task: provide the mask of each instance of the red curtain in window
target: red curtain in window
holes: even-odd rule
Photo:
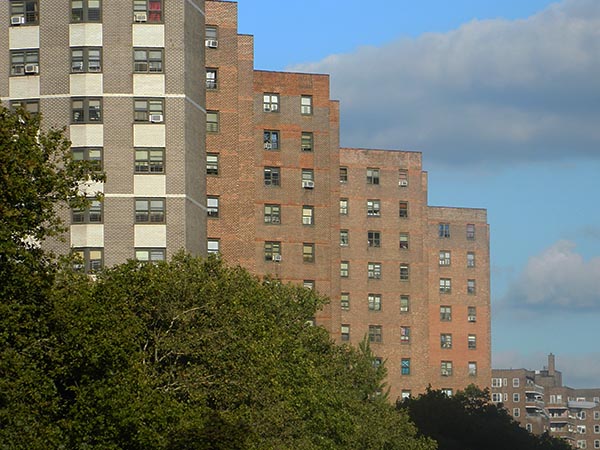
[[[161,22],[162,20],[161,0],[150,0],[148,3],[149,16],[148,19],[149,22]]]

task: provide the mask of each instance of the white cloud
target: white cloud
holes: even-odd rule
[[[525,20],[494,20],[472,21],[451,32],[426,34],[414,39],[400,39],[382,47],[362,47],[349,54],[333,55],[319,62],[297,66],[291,70],[331,73],[332,78],[332,95],[342,101],[342,145],[422,150],[430,162],[450,164],[513,164],[520,161],[559,159],[566,157],[598,157],[600,144],[600,49],[600,3],[596,0],[564,0]]]

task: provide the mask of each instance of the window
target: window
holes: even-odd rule
[[[584,411],[580,411],[579,416],[580,419],[582,420],[586,420],[586,412]],[[585,398],[583,398],[582,401],[585,401]],[[579,401],[579,397],[577,400]]]
[[[468,337],[468,349],[474,350],[477,347],[476,342],[476,335],[472,334],[469,334]],[[518,379],[517,380],[518,382]]]
[[[399,183],[398,183],[400,187],[408,187],[408,171],[404,169],[400,169],[399,172]]]
[[[380,215],[380,200],[378,199],[371,199],[367,200],[367,216],[374,217],[379,217]]]
[[[39,17],[39,9],[38,0],[32,0],[16,1],[12,0],[10,4],[11,7],[10,12],[12,25],[34,25],[38,23]]]
[[[303,183],[303,187],[305,187],[305,182],[309,182],[312,181],[314,182],[314,170],[312,169],[303,168],[301,174],[302,181]]]
[[[519,402],[520,400],[520,394],[518,393],[513,393],[513,402]]]
[[[102,148],[71,148],[73,160],[76,161],[89,161],[92,166],[93,166],[93,170],[100,171],[102,170]]]
[[[162,0],[134,0],[134,5],[133,9],[134,13],[134,22],[144,22],[157,23],[162,21]]]
[[[280,186],[280,169],[277,167],[264,167],[264,186]]]
[[[311,115],[313,111],[312,110],[312,96],[301,96],[301,114],[306,115]]]
[[[11,76],[20,76],[35,75],[39,74],[39,49],[32,49],[30,50],[14,50],[10,52],[11,62]]]
[[[341,261],[340,266],[340,277],[349,277],[349,261]]]
[[[502,402],[502,394],[500,393],[492,393],[492,402],[497,402],[495,403]]]
[[[472,279],[468,279],[470,280],[467,280],[467,293],[470,294],[475,294],[476,290],[476,280]]]
[[[532,433],[532,425],[531,423],[527,423],[526,426],[526,430],[531,433]]]
[[[476,322],[476,307],[474,306],[468,306],[468,322]]]
[[[401,393],[401,399],[403,400],[411,397],[411,390],[404,389]]]
[[[74,264],[74,269],[83,271],[87,273],[95,272],[102,269],[103,265],[103,248],[73,248],[73,255],[79,258],[82,261]]]
[[[400,249],[409,249],[409,237],[408,233],[400,233],[399,238],[399,245]]]
[[[369,293],[368,296],[368,309],[371,311],[381,311],[382,307],[381,300],[381,294],[377,294]]]
[[[497,387],[496,388],[502,387],[502,379],[500,378],[492,378],[491,388]]]
[[[369,325],[369,341],[373,343],[378,343],[382,342],[382,327],[379,325]]]
[[[135,199],[135,223],[165,223],[165,199]]]
[[[440,278],[439,289],[440,287],[440,293],[444,293],[447,294],[451,293],[451,279],[449,278]]]
[[[206,114],[206,131],[210,133],[217,133],[219,130],[219,115],[218,111],[207,111]]]
[[[341,327],[341,340],[344,341],[349,341],[350,339],[350,325],[346,324],[342,324]]]
[[[157,248],[153,249],[151,248],[147,249],[137,248],[135,250],[135,258],[137,261],[144,262],[153,263],[165,260],[165,254],[166,252],[164,248]]]
[[[305,225],[314,225],[314,207],[309,205],[304,205],[302,208],[302,224]]]
[[[280,224],[281,220],[281,206],[278,204],[264,204],[264,223],[273,224]]]
[[[600,411],[594,411],[594,420],[600,420]],[[599,429],[598,427],[598,433],[600,433],[600,425],[598,425]]]
[[[368,265],[368,278],[371,279],[380,279],[381,277],[382,271],[382,267],[381,263],[373,262],[369,262]]]
[[[594,440],[594,448],[596,449],[600,449],[600,440]]]
[[[471,376],[476,376],[477,374],[477,363],[475,362],[468,362],[468,375]]]
[[[381,233],[378,231],[368,231],[368,247],[380,247],[381,243]]]
[[[216,90],[218,86],[218,69],[214,68],[206,68],[206,89],[209,90]]]
[[[594,424],[594,433],[596,434],[600,434],[600,425],[596,424],[595,426]],[[596,414],[597,412],[598,414],[598,411],[595,411],[594,414],[594,419],[596,419],[597,421]]]
[[[342,246],[344,247],[349,245],[349,234],[348,230],[340,230],[340,246]]]
[[[79,208],[72,210],[72,224],[98,223],[102,223],[103,219],[103,205],[101,201],[94,199],[90,199],[89,202],[90,202],[88,207],[79,209]]]
[[[512,381],[512,386],[516,388],[518,388],[520,385],[520,379],[518,378],[513,378]]]
[[[150,148],[146,149],[135,149],[135,161],[134,172],[137,174],[147,173],[152,174],[164,173],[164,159],[165,153],[164,149],[158,148]]]
[[[400,264],[400,281],[408,281],[408,280],[410,276],[410,268],[408,264]]]
[[[400,337],[401,343],[410,343],[411,335],[411,331],[409,326],[401,326],[400,329]]]
[[[346,183],[348,180],[348,168],[346,167],[340,167],[339,170],[339,181],[342,183]]]
[[[72,111],[72,123],[102,123],[102,100],[99,98],[79,98],[77,99],[72,99],[71,103]]]
[[[578,440],[577,439],[576,448],[580,449],[584,449],[587,448],[587,441],[585,440]]]
[[[341,308],[343,311],[347,311],[350,310],[350,294],[347,292],[342,292],[341,295]]]
[[[206,25],[205,28],[205,46],[209,48],[214,48],[215,50],[218,46],[218,29],[216,26],[212,25]]]
[[[216,238],[208,238],[207,241],[207,253],[210,254],[218,254],[220,250],[220,240]]]
[[[401,361],[401,375],[410,375],[410,362],[411,362],[410,358],[402,358]]]
[[[39,99],[24,99],[20,100],[10,100],[10,107],[13,112],[21,108],[25,111],[32,116],[35,116],[39,114]]]
[[[409,312],[410,308],[410,297],[407,295],[401,295],[400,298],[400,311],[401,313],[405,313]]]
[[[441,364],[441,375],[444,376],[452,376],[452,361],[442,361]]]
[[[163,49],[155,48],[146,49],[140,48],[136,48],[134,51],[134,73],[163,73]]]
[[[441,388],[440,391],[448,397],[452,397],[453,395],[453,389],[449,388]]]
[[[265,93],[263,96],[263,112],[279,112],[279,94],[269,93]]]
[[[207,216],[213,218],[218,218],[219,216],[219,197],[217,196],[207,196]]]
[[[440,238],[449,238],[450,236],[450,224],[446,223],[439,223],[438,228],[438,234]]]
[[[315,244],[313,243],[303,243],[303,261],[305,262],[309,262],[311,263],[315,261]]]
[[[451,251],[441,250],[439,253],[439,265],[442,266],[449,266],[451,263]]]
[[[264,251],[265,261],[281,261],[281,242],[275,241],[266,241],[264,244]]]
[[[164,121],[164,99],[134,99],[134,122],[155,122],[159,123]]]
[[[469,240],[474,240],[475,238],[475,225],[473,224],[467,224],[466,227],[466,238]]]
[[[452,319],[452,313],[451,306],[440,306],[440,321],[451,321]]]
[[[402,218],[408,218],[408,202],[402,201],[400,202],[399,203],[399,217]]]
[[[303,283],[303,287],[307,289],[314,290],[315,285],[315,281],[313,280],[304,280]]]
[[[452,334],[441,334],[440,336],[441,344],[441,348],[444,349],[451,349],[452,347]]]
[[[339,202],[340,206],[340,214],[342,215],[346,215],[348,214],[348,210],[349,202],[347,198],[341,198]]]
[[[101,0],[71,0],[71,12],[72,22],[101,22]]]
[[[311,132],[304,132],[304,130],[301,134],[301,150],[305,152],[309,152],[313,151],[313,133]]]
[[[279,142],[280,142],[279,138],[280,136],[279,131],[271,130],[265,130],[263,133],[263,141],[265,150],[279,150]]]
[[[206,158],[206,174],[209,175],[215,175],[213,176],[219,175],[219,154],[217,153],[207,153]]]
[[[378,185],[380,181],[380,170],[377,168],[367,168],[366,174],[366,178],[367,184]]]
[[[518,418],[520,415],[520,408],[513,408],[513,417]]]
[[[468,268],[472,268],[475,267],[475,253],[473,252],[467,252],[467,266]]]
[[[83,47],[75,48],[71,47],[71,73],[98,72],[102,71],[102,52],[101,48],[95,47]]]

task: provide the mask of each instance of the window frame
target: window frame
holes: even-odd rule
[[[450,360],[443,360],[442,362],[441,360],[440,370],[441,368],[440,372],[441,376],[448,377],[452,376],[453,374],[453,362]]]
[[[279,225],[281,224],[281,204],[276,204],[268,203],[263,205],[263,215],[264,223],[272,225],[274,224]]]
[[[400,233],[399,236],[399,246],[400,250],[409,250],[410,246],[409,239],[409,233]]]
[[[475,252],[467,252],[466,257],[467,264],[467,268],[474,268],[476,267],[476,263]]]
[[[380,325],[369,325],[368,332],[368,338],[370,343],[382,343],[383,341],[383,337],[382,326]]]
[[[281,186],[281,172],[280,167],[272,166],[265,166],[263,169],[263,180],[264,186]]]
[[[206,132],[211,134],[220,133],[220,115],[219,111],[215,110],[206,110]]]
[[[104,247],[71,247],[71,254],[80,254],[83,260],[83,267],[75,267],[75,269],[83,269],[83,273],[94,273],[101,270],[104,266]],[[99,252],[100,259],[96,258],[92,259],[92,252]]]
[[[264,249],[264,255],[265,261],[277,262],[276,257],[278,256],[281,260],[282,254],[282,245],[281,241],[265,241],[263,249]]]
[[[208,237],[207,240],[207,253],[208,255],[213,254],[219,254],[220,252],[220,239],[218,238],[212,238]]]
[[[411,281],[410,280],[410,264],[406,263],[401,263],[400,266],[399,273],[400,277],[400,281],[405,282]]]
[[[340,327],[340,332],[341,338],[340,336],[341,341],[345,342],[350,341],[350,334],[351,328],[350,324],[341,324]]]
[[[220,153],[208,152],[206,154],[206,176],[219,176],[219,171]],[[215,160],[211,160],[212,157]]]
[[[12,24],[12,18],[18,16],[23,17],[23,23],[19,23],[18,26],[32,26],[39,25],[39,0],[10,0],[10,8],[11,26],[16,26],[16,24]],[[29,4],[34,6],[33,11],[27,9]],[[16,7],[17,4],[22,4],[22,9]]]
[[[382,263],[380,262],[368,262],[367,267],[368,279],[371,280],[378,280],[382,278]]]
[[[452,279],[450,278],[440,278],[439,281],[439,292],[442,294],[451,294],[452,292]]]
[[[367,199],[367,205],[366,203],[367,211],[367,217],[381,217],[381,203],[380,199]]]
[[[88,198],[89,204],[86,208],[71,208],[71,225],[88,224],[102,224],[104,217],[104,203],[100,200],[96,198]]]
[[[348,292],[341,292],[340,295],[340,307],[342,311],[349,311],[350,309],[350,293]]]
[[[280,93],[271,93],[265,92],[267,93],[263,93],[263,113],[278,113],[280,110]]]
[[[371,311],[381,311],[382,309],[382,295],[377,293],[368,293],[367,297],[368,301],[368,310]]]
[[[443,322],[451,322],[452,320],[452,306],[450,305],[440,305],[440,321]]]
[[[344,166],[340,166],[339,169],[339,182],[342,183],[347,183],[348,181],[348,168]]]
[[[410,311],[410,297],[409,295],[401,294],[400,297],[400,313],[409,313]]]
[[[281,136],[281,132],[279,130],[275,130],[265,129],[263,132],[263,146],[265,150],[271,151],[276,151],[280,149]]]
[[[340,261],[340,277],[343,278],[347,278],[349,277],[350,267],[350,262],[348,261]]]
[[[303,262],[306,263],[314,263],[316,258],[316,248],[315,243],[310,243],[304,242],[302,245],[302,250]]]
[[[411,371],[411,359],[409,358],[401,358],[401,375],[406,376],[410,375]]]
[[[348,247],[349,245],[349,230],[345,229],[341,229],[340,232],[340,246],[343,247]]]
[[[339,210],[340,210],[339,214],[342,215],[348,215],[349,207],[349,199],[347,198],[340,198],[339,203],[340,205]]]
[[[466,224],[466,239],[469,240],[475,240],[476,234],[475,224]]]
[[[438,237],[441,238],[449,238],[451,237],[450,228],[450,224],[448,223],[439,223],[438,226]]]
[[[154,263],[166,261],[166,248],[137,248],[137,246],[134,250],[134,259],[142,263]],[[141,253],[146,252],[148,257],[145,259],[140,259],[137,253]],[[159,255],[159,258],[156,258],[156,255]]]
[[[25,49],[14,49],[10,50],[10,77],[33,76],[39,75],[40,71],[40,48],[27,48]],[[33,72],[26,72],[25,68],[29,65],[37,66]]]
[[[471,376],[477,376],[477,362],[475,361],[469,361],[468,364],[468,375]]]
[[[301,95],[300,100],[300,107],[301,105],[300,111],[301,115],[312,115],[313,113],[313,99],[312,95]]]
[[[410,344],[411,340],[411,326],[401,325],[400,328],[400,340],[401,344]]]
[[[441,333],[440,336],[440,348],[445,349],[452,349],[452,334],[450,333]]]
[[[206,200],[207,218],[220,218],[220,196],[208,195],[206,196]]]
[[[11,111],[15,112],[19,110],[19,108],[23,109],[26,112],[32,117],[38,116],[40,112],[40,100],[36,98],[37,99],[14,99],[10,101],[9,106]]]
[[[75,125],[82,124],[103,124],[103,97],[71,97],[71,124]],[[75,105],[77,102],[81,102],[81,116],[82,120],[78,120],[75,118],[75,114],[79,109],[75,109]],[[98,119],[92,119],[92,114],[93,108],[90,102],[98,102],[98,107],[96,110]]]
[[[70,54],[71,72],[72,74],[87,73],[101,73],[103,64],[103,52],[102,47],[90,46],[80,46],[78,47],[70,47]],[[97,60],[90,56],[90,52],[98,52],[98,59],[97,57],[98,65],[96,66],[92,66],[92,62]],[[77,52],[81,52],[81,59],[76,59],[74,53]],[[80,70],[76,70],[75,65],[76,61],[80,66]],[[96,67],[93,70],[92,67]]]
[[[102,0],[71,0],[71,23],[98,23],[102,22]],[[98,2],[98,8],[90,8],[90,2]],[[79,3],[83,4],[81,8],[75,8],[73,3]],[[92,10],[98,10],[97,17],[92,16]],[[81,9],[81,18],[76,15],[75,11]]]
[[[450,266],[451,264],[451,251],[447,250],[440,250],[439,253],[439,266]]]
[[[368,167],[366,170],[366,183],[369,185],[379,185],[380,183],[380,168]]]
[[[135,209],[134,207],[134,224],[166,224],[166,199],[158,197],[136,197],[134,200]],[[138,209],[138,204],[143,202],[147,203],[145,209]],[[142,214],[146,215],[147,219],[142,219]],[[162,204],[162,207],[158,208],[155,207]],[[156,202],[156,206],[152,204]]]
[[[407,219],[409,216],[409,205],[407,201],[400,201],[399,204],[399,217],[403,219]]]
[[[301,151],[304,152],[313,152],[314,148],[314,134],[313,132],[301,131]]]
[[[467,348],[470,350],[476,350],[477,348],[477,339],[475,334],[468,334],[467,341]]]
[[[134,23],[151,23],[149,24],[158,23],[164,23],[163,12],[164,14],[164,6],[162,0],[133,0],[133,19]],[[141,14],[143,13],[147,14],[145,20],[136,20],[136,14]],[[161,7],[158,9],[151,9],[151,3],[158,3]],[[136,5],[140,5],[145,3],[145,7],[141,8]],[[156,20],[156,14],[160,15]]]
[[[93,171],[98,172],[103,170],[103,147],[71,147],[71,154],[74,161],[86,161],[92,165]],[[91,158],[90,152],[94,152],[99,151],[100,157],[96,159]],[[82,158],[76,158],[74,154],[82,154]]]
[[[134,150],[134,174],[138,175],[155,174],[165,174],[165,148],[161,147],[136,147]],[[146,152],[146,156],[142,157],[142,153]],[[146,170],[143,169],[145,166]]]
[[[474,279],[468,279],[467,282],[467,294],[471,295],[475,295],[476,293],[476,280]]]
[[[164,73],[164,48],[160,47],[133,47],[133,74],[160,74]],[[144,58],[139,58],[141,53],[144,53]],[[159,54],[160,58],[153,56],[153,54]]]
[[[205,78],[206,90],[213,91],[218,89],[218,68],[208,67],[206,68],[205,69]]]
[[[369,230],[367,233],[367,246],[370,248],[380,248],[381,246],[381,232],[378,230]]]
[[[134,123],[163,123],[165,120],[165,98],[146,98],[134,97]],[[151,121],[149,117],[157,115],[161,116],[162,120],[156,121]]]

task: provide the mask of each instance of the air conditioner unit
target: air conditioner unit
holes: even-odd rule
[[[270,111],[274,112],[278,111],[278,105],[276,104],[271,104],[270,109]]]
[[[139,13],[135,13],[134,16],[134,21],[137,22],[147,22],[148,19],[147,14],[146,12],[141,12]]]
[[[24,66],[24,70],[26,74],[35,74],[39,73],[39,68],[38,64],[27,64]]]
[[[468,321],[471,322],[476,322],[476,316],[468,316]]]
[[[264,149],[269,150],[273,149],[272,148],[272,144],[269,142],[265,142],[264,145]]]
[[[303,180],[302,183],[302,187],[306,189],[313,189],[314,187],[314,181],[310,180]]]
[[[278,217],[271,217],[271,223],[280,223],[280,218]]]
[[[161,114],[153,114],[149,115],[149,121],[153,123],[159,123],[163,122],[163,115]]]
[[[408,186],[408,181],[406,180],[400,180],[399,182],[399,186],[404,187]]]
[[[442,369],[441,371],[441,375],[444,376],[448,376],[450,375],[450,371],[446,369]]]
[[[274,262],[281,262],[282,260],[282,256],[278,254],[275,255],[274,254],[272,258]]]
[[[25,16],[23,15],[14,15],[16,16],[11,16],[11,25],[18,25],[25,24]]]
[[[205,46],[211,48],[218,48],[218,41],[214,39],[206,39],[205,42]]]
[[[72,72],[83,72],[83,61],[78,61],[80,62],[73,62],[72,65]]]

